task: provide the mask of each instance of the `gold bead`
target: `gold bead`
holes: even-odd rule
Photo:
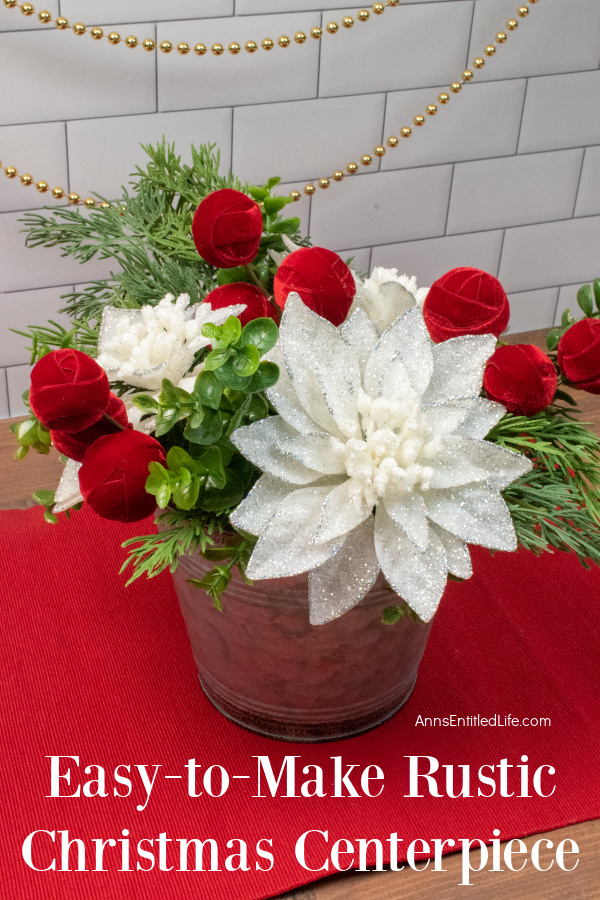
[[[33,177],[29,174],[27,173],[22,175],[20,179],[21,183],[25,186],[30,186],[33,182]]]
[[[311,27],[310,34],[314,39],[320,39],[323,33],[321,28],[317,26],[312,28]]]
[[[110,44],[116,45],[120,42],[121,38],[120,34],[116,32],[111,32],[108,36],[108,40]]]
[[[425,123],[425,117],[421,115],[416,115],[414,118],[414,123],[415,125],[420,127],[421,126]]]
[[[261,45],[264,50],[268,51],[274,48],[274,42],[271,38],[266,38],[262,40]]]
[[[349,174],[354,174],[358,171],[358,167],[359,168],[357,164],[353,162],[349,163],[348,162],[346,169]]]
[[[236,55],[240,53],[241,49],[241,45],[237,42],[230,42],[228,49],[232,55]],[[187,52],[189,51],[184,51]]]
[[[69,28],[69,24],[68,20],[64,17],[58,17],[56,20],[56,25],[57,29],[62,30]]]
[[[169,53],[173,50],[173,46],[172,42],[168,40],[163,40],[159,45],[161,52],[165,53]]]
[[[515,19],[511,19],[507,21],[507,28],[512,31],[517,29],[518,27],[518,21]]]
[[[459,82],[455,82],[451,84],[450,89],[453,93],[460,93],[462,86]]]
[[[217,42],[211,46],[211,51],[215,56],[219,56],[223,54],[225,50],[224,46],[222,44]]]
[[[370,155],[366,154],[362,156],[361,157],[361,163],[363,166],[367,166],[371,165],[372,161],[372,157]]]
[[[374,148],[374,155],[378,157],[381,157],[385,155],[385,147],[379,145]]]
[[[344,28],[349,28],[353,27],[354,23],[354,19],[350,16],[346,16],[342,18],[341,22]]]
[[[33,5],[29,3],[23,3],[21,6],[21,11],[23,15],[28,16],[32,15],[35,11]]]
[[[394,136],[390,136],[387,140],[388,147],[395,148],[399,145],[399,141],[398,137]]]
[[[400,4],[400,0],[387,0],[387,5],[391,7],[394,7],[399,5]]]
[[[194,51],[197,55],[201,56],[206,54],[208,49],[206,45],[202,43],[197,43],[194,47]]]
[[[485,55],[490,57],[495,55],[496,51],[496,47],[493,45],[489,45],[485,47],[484,51]]]
[[[332,175],[332,179],[337,182],[341,182],[342,181],[344,177],[344,173],[340,170],[335,170]]]
[[[92,198],[89,197],[84,200],[84,205],[88,208],[95,208],[96,205],[96,201]]]
[[[98,27],[95,27],[90,30],[90,34],[93,40],[99,40],[103,37],[104,33],[102,29]]]
[[[137,37],[133,35],[128,35],[125,39],[126,46],[132,49],[137,47],[139,42]]]
[[[307,39],[307,34],[301,31],[299,31],[295,33],[294,38],[295,42],[299,44],[303,44]]]
[[[329,187],[330,183],[329,179],[327,178],[320,178],[318,182],[319,187],[323,189],[327,189]]]
[[[326,29],[328,33],[333,34],[337,33],[339,29],[339,27],[338,23],[334,21],[331,21],[327,23]]]
[[[246,42],[245,46],[245,50],[250,53],[252,53],[256,52],[258,48],[258,44],[254,41],[250,40]]]
[[[79,36],[84,35],[87,29],[84,23],[80,22],[76,22],[73,26],[72,29],[75,34]]]
[[[380,3],[375,3],[372,8],[374,13],[378,15],[382,14],[384,12],[385,8],[384,4]]]
[[[529,3],[532,4],[532,5],[537,3],[539,1],[537,0],[528,0]]]
[[[281,35],[278,39],[277,43],[280,47],[285,48],[289,47],[289,46],[291,42],[290,38],[286,35]]]
[[[61,199],[64,197],[65,193],[62,187],[57,187],[52,190],[52,194],[55,199]]]
[[[47,10],[43,10],[38,13],[38,20],[43,24],[47,24],[52,21],[52,17],[51,13]]]
[[[306,184],[304,188],[304,193],[310,196],[314,194],[316,189],[314,185],[312,184]]]
[[[49,186],[47,182],[46,182],[42,180],[36,184],[36,188],[38,192],[43,193],[47,192],[49,190]]]
[[[473,78],[473,72],[470,70],[465,70],[462,75],[462,78],[464,82],[468,82],[472,80]]]
[[[109,209],[111,208],[111,204],[105,201],[104,201],[100,203],[100,208],[104,210]]]
[[[18,172],[16,168],[12,166],[7,166],[5,169],[5,173],[6,177],[10,179],[15,178],[18,174]]]
[[[154,51],[156,48],[156,44],[154,40],[152,39],[147,39],[145,40],[144,40],[142,45],[144,50],[148,51],[149,52]]]
[[[361,21],[366,21],[369,19],[370,15],[369,11],[365,9],[360,9],[357,14],[357,18]]]
[[[529,8],[525,6],[521,6],[517,11],[518,16],[524,18],[528,16],[529,14]]]
[[[291,190],[293,191],[290,191],[289,195],[292,199],[294,202],[298,202],[301,198],[301,194],[300,192],[296,190]]]
[[[177,46],[177,52],[182,55],[187,55],[190,51],[190,45],[186,42],[180,42]]]
[[[69,203],[75,205],[79,203],[81,199],[79,194],[75,192],[71,192],[73,193],[69,193],[68,197]]]
[[[479,69],[483,68],[485,64],[485,60],[483,58],[479,57],[473,61],[473,64],[474,68]]]
[[[502,44],[506,42],[507,38],[507,36],[505,32],[499,32],[498,34],[497,32],[495,39],[498,44]]]
[[[406,138],[410,137],[412,134],[412,129],[409,127],[402,127],[400,133],[401,137]]]
[[[448,103],[450,99],[450,97],[448,93],[443,92],[439,94],[438,100],[440,104],[444,105]]]
[[[17,0],[4,0],[4,5],[8,8],[14,8],[17,4]]]
[[[438,110],[436,105],[435,104],[431,104],[426,107],[426,111],[428,115],[432,116],[436,115],[436,114]]]

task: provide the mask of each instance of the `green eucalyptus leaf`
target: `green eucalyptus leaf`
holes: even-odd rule
[[[223,455],[219,447],[211,444],[201,456],[199,461],[202,465],[205,471],[210,477],[217,488],[221,489],[225,487],[227,480],[227,475],[223,461]]]
[[[211,444],[219,440],[223,432],[223,424],[221,415],[216,411],[207,409],[201,424],[197,427],[193,428],[188,424],[185,429],[183,435],[185,439],[193,443],[205,445]]]
[[[392,625],[398,622],[405,614],[405,607],[395,606],[385,608],[382,615],[382,622],[388,625]]]
[[[203,408],[199,407],[194,410],[192,414],[189,418],[189,426],[193,429],[198,428],[204,420],[205,413]]]
[[[35,502],[43,506],[50,506],[54,505],[55,499],[55,492],[46,490],[38,490],[32,495]]]
[[[231,419],[227,431],[227,436],[230,436],[241,425],[244,418],[250,410],[250,406],[252,402],[252,398],[250,395],[246,395],[244,400]]]
[[[258,369],[260,362],[260,356],[259,352],[255,346],[249,345],[235,351],[231,361],[232,368],[235,374],[241,377],[248,377],[254,374]]]
[[[557,349],[560,338],[562,331],[558,328],[554,328],[547,333],[546,338],[546,342],[548,350],[553,351]]]
[[[159,396],[159,401],[162,406],[174,407],[178,405],[178,397],[177,390],[173,384],[169,379],[163,379],[162,381],[161,392]]]
[[[143,412],[148,413],[156,412],[158,410],[159,406],[158,402],[149,395],[141,394],[133,397],[132,402],[137,408]]]
[[[571,325],[574,324],[575,320],[571,314],[569,309],[567,309],[563,312],[561,322],[563,330],[567,328]]]
[[[577,294],[577,303],[587,317],[591,316],[594,311],[594,303],[592,289],[591,285],[587,284],[580,288]]]
[[[161,484],[155,494],[156,498],[157,504],[160,508],[165,508],[168,504],[170,500],[172,491],[170,484]]]
[[[226,365],[216,370],[215,374],[218,380],[226,387],[235,391],[245,391],[250,381],[250,377],[243,377],[237,374],[233,369],[231,361],[229,361]]]
[[[560,389],[555,390],[555,400],[560,400],[572,406],[577,406],[577,402],[572,395],[567,392]]]
[[[249,393],[254,393],[266,390],[277,382],[279,378],[279,367],[274,363],[267,361],[262,361],[257,370],[251,378],[249,383],[245,390]]]
[[[600,310],[600,278],[596,278],[593,283],[593,291],[597,308]]]
[[[49,430],[42,425],[42,424],[38,422],[37,433],[38,441],[43,444],[49,447],[51,444],[51,438]]]
[[[15,460],[19,461],[23,459],[27,456],[29,451],[29,447],[25,445],[21,445],[15,452],[14,456]]]
[[[199,494],[200,486],[200,480],[198,476],[193,474],[187,469],[183,469],[180,473],[180,477],[173,489],[173,500],[179,509],[190,510],[195,506]]]
[[[258,202],[262,202],[269,194],[269,190],[263,187],[250,186],[247,191],[252,198]]]
[[[281,182],[281,177],[272,177],[267,180],[266,187],[268,191],[270,191]]]
[[[217,370],[228,361],[232,353],[230,346],[225,348],[212,350],[205,359],[205,371],[212,371]]]
[[[221,385],[213,372],[209,370],[204,370],[198,376],[195,383],[193,391],[194,395],[203,406],[207,406],[215,410],[219,408],[220,403],[223,390],[223,386]]]
[[[275,215],[283,209],[287,203],[286,198],[278,196],[274,197],[265,197],[263,204],[265,211],[268,215]]]
[[[188,469],[191,471],[195,471],[195,462],[186,450],[177,446],[172,446],[167,453],[167,464],[169,469],[173,471],[177,471],[180,469]]]
[[[217,282],[219,286],[234,283],[252,283],[252,278],[246,266],[241,266],[228,269],[221,269],[217,270]]]
[[[57,516],[52,512],[48,509],[45,509],[44,514],[44,518],[47,523],[52,524],[57,524],[59,520]]]
[[[161,407],[157,414],[155,432],[156,437],[163,436],[171,430],[177,422],[179,418],[179,410],[175,407]]]
[[[230,509],[238,505],[245,496],[245,492],[243,482],[230,470],[227,474],[227,482],[224,488],[219,489],[208,484],[204,491],[201,492],[198,499],[198,504],[204,511],[217,512]]]
[[[17,424],[15,435],[18,442],[26,446],[32,446],[37,442],[38,438],[37,429],[38,423],[35,418],[30,417]]]
[[[241,333],[240,342],[242,346],[255,346],[261,356],[270,350],[276,344],[279,334],[279,330],[275,322],[270,317],[260,317],[249,322],[245,325]]]
[[[293,235],[300,229],[300,219],[297,217],[292,217],[290,218],[284,219],[274,223],[270,228],[270,232],[273,234],[280,234]]]
[[[223,325],[222,328],[223,337],[228,341],[228,344],[233,345],[239,341],[242,331],[240,320],[235,316],[230,316]]]

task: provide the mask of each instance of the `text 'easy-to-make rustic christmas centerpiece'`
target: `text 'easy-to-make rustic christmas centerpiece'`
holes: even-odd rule
[[[267,735],[300,740],[332,739],[356,734],[385,720],[403,704],[411,692],[433,619],[449,578],[461,580],[472,576],[469,543],[500,551],[572,551],[586,564],[600,562],[600,444],[578,419],[567,385],[600,394],[600,281],[578,295],[584,316],[578,323],[568,314],[548,336],[548,354],[531,345],[506,346],[498,340],[510,320],[509,302],[498,279],[474,268],[455,268],[426,289],[393,268],[362,275],[336,254],[299,237],[299,219],[281,217],[288,199],[272,195],[278,179],[253,188],[218,174],[218,160],[207,147],[193,152],[193,166],[184,166],[166,144],[146,149],[152,160],[121,200],[84,213],[68,209],[26,216],[29,244],[57,245],[84,262],[96,254],[114,259],[120,270],[66,298],[74,327],[32,327],[33,359],[28,419],[14,427],[21,456],[55,446],[66,464],[57,492],[36,494],[50,522],[86,503],[100,517],[133,523],[159,510],[156,533],[129,542],[133,577],[172,571],[202,684],[211,701],[233,720]]]

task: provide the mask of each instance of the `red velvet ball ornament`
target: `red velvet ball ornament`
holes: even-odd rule
[[[600,394],[600,320],[584,318],[570,327],[561,338],[558,347],[558,362],[561,370],[572,385],[593,394]]]
[[[32,370],[29,400],[33,413],[45,427],[71,433],[80,431],[92,425],[100,419],[107,407],[110,391],[107,375],[93,358],[77,350],[68,348],[53,351],[40,359]]]
[[[277,304],[283,309],[290,292],[297,292],[305,304],[317,314],[338,326],[345,321],[356,292],[356,285],[351,271],[338,254],[321,247],[297,249],[283,260],[275,276],[274,283],[274,293]]]
[[[557,386],[557,375],[553,363],[545,353],[534,345],[519,344],[498,347],[488,362],[484,376],[483,385],[489,399],[498,402],[506,407],[507,411],[517,415],[532,416],[546,408],[553,400]]]
[[[91,508],[103,518],[125,522],[136,522],[149,516],[156,509],[156,498],[144,490],[149,471],[149,464],[153,461],[166,465],[166,454],[159,442],[146,434],[133,430],[127,430],[101,437],[90,446],[85,455],[79,473],[80,492]]]
[[[58,430],[51,430],[50,434],[52,443],[58,452],[81,463],[87,450],[95,440],[105,435],[111,434],[121,430],[103,415],[94,425],[75,433],[69,433]],[[129,427],[127,412],[123,401],[111,392],[105,414],[116,421],[126,429]]]
[[[433,342],[439,343],[458,336],[472,334],[492,334],[499,336],[507,327],[510,315],[509,301],[501,284],[494,276],[475,268],[461,267],[452,270],[444,275],[431,286],[424,303],[423,312],[426,324]]]
[[[219,268],[231,268],[247,264],[253,260],[258,251],[263,229],[262,213],[257,203],[245,194],[232,189],[222,189],[208,195],[199,205],[194,216],[192,226],[192,235],[198,253],[210,264]]]
[[[220,309],[239,304],[246,304],[246,309],[238,315],[242,327],[256,318],[269,317],[278,322],[276,313],[272,305],[258,288],[249,284],[239,282],[224,285],[215,289],[208,294],[205,300],[213,310]]]

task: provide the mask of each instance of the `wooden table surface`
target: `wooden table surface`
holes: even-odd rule
[[[539,872],[530,864],[520,872],[474,873],[472,887],[461,886],[460,859],[456,853],[445,857],[445,872],[419,871],[352,873],[331,876],[312,885],[281,896],[280,900],[430,900],[435,894],[435,900],[450,900],[466,897],[476,900],[600,900],[600,819],[545,834],[526,837],[525,842],[529,848],[541,837],[554,841],[554,846],[566,837],[576,841],[580,850],[580,863],[573,872],[564,872],[555,865],[546,873]],[[27,508],[35,505],[30,493],[38,489],[55,489],[62,467],[55,451],[48,456],[40,456],[31,451],[26,460],[17,463],[13,459],[15,443],[9,428],[10,420],[0,421],[0,509]],[[586,422],[591,422],[600,434],[600,398],[578,392],[577,398]],[[543,346],[543,332],[532,332],[527,334],[513,335],[506,339],[509,343],[528,342]]]

